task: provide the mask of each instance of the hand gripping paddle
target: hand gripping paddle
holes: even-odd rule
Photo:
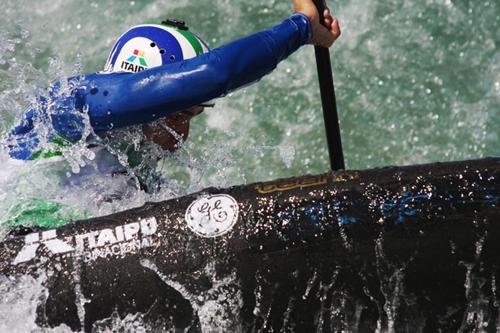
[[[327,141],[330,160],[330,164],[331,170],[345,169],[344,159],[339,125],[335,94],[330,57],[328,49],[323,47],[315,46],[315,52],[320,90]],[[324,19],[323,12],[325,8],[325,4],[324,0],[313,0],[313,1],[319,11],[320,21],[323,25]]]

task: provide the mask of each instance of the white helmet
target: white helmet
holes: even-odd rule
[[[188,30],[184,22],[168,19],[160,25],[149,24],[134,26],[119,37],[112,50],[109,56],[105,66],[104,72],[138,72],[150,68],[176,62],[195,57],[209,51],[209,47],[196,35]]]

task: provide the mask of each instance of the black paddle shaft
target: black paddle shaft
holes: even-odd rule
[[[345,169],[344,159],[340,131],[336,101],[333,79],[329,52],[327,48],[315,46],[315,52],[318,74],[324,119],[330,162],[330,166],[332,170]],[[321,22],[325,21],[324,20],[323,12],[325,8],[324,0],[313,0],[318,10]]]

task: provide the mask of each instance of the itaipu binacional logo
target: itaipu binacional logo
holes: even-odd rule
[[[82,256],[85,262],[90,262],[99,258],[116,257],[124,256],[128,254],[137,253],[142,249],[149,248],[157,245],[154,237],[158,228],[157,218],[151,217],[139,221],[117,226],[113,228],[106,228],[69,236],[65,237],[58,237],[56,229],[41,232],[37,232],[26,235],[24,245],[13,261],[12,265],[29,262],[35,258],[39,249],[45,248],[49,255],[64,255],[69,254]]]
[[[239,213],[237,201],[232,196],[224,194],[216,194],[202,197],[192,203],[188,208],[185,215],[185,219],[190,230],[202,237],[209,238],[220,236],[228,232],[232,229],[238,218]]]
[[[143,70],[148,68],[148,65],[145,59],[145,52],[137,49],[134,49],[133,54],[128,57],[125,61],[122,61],[121,65],[121,69],[128,71],[137,72],[139,72]],[[136,63],[138,62],[139,64]]]

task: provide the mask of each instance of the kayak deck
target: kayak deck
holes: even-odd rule
[[[500,225],[500,158],[490,158],[481,160],[386,168],[360,171],[344,171],[220,189],[210,188],[194,194],[95,219],[74,222],[54,230],[33,230],[11,235],[0,244],[0,274],[14,280],[28,276],[39,279],[48,296],[42,298],[37,306],[37,324],[43,327],[53,327],[64,324],[77,331],[106,327],[115,319],[133,315],[152,329],[174,328],[188,332],[209,331],[338,331],[342,330],[373,331],[379,328],[401,330],[418,327],[425,331],[469,329],[485,324],[497,327],[498,316],[496,282],[499,277]]]

